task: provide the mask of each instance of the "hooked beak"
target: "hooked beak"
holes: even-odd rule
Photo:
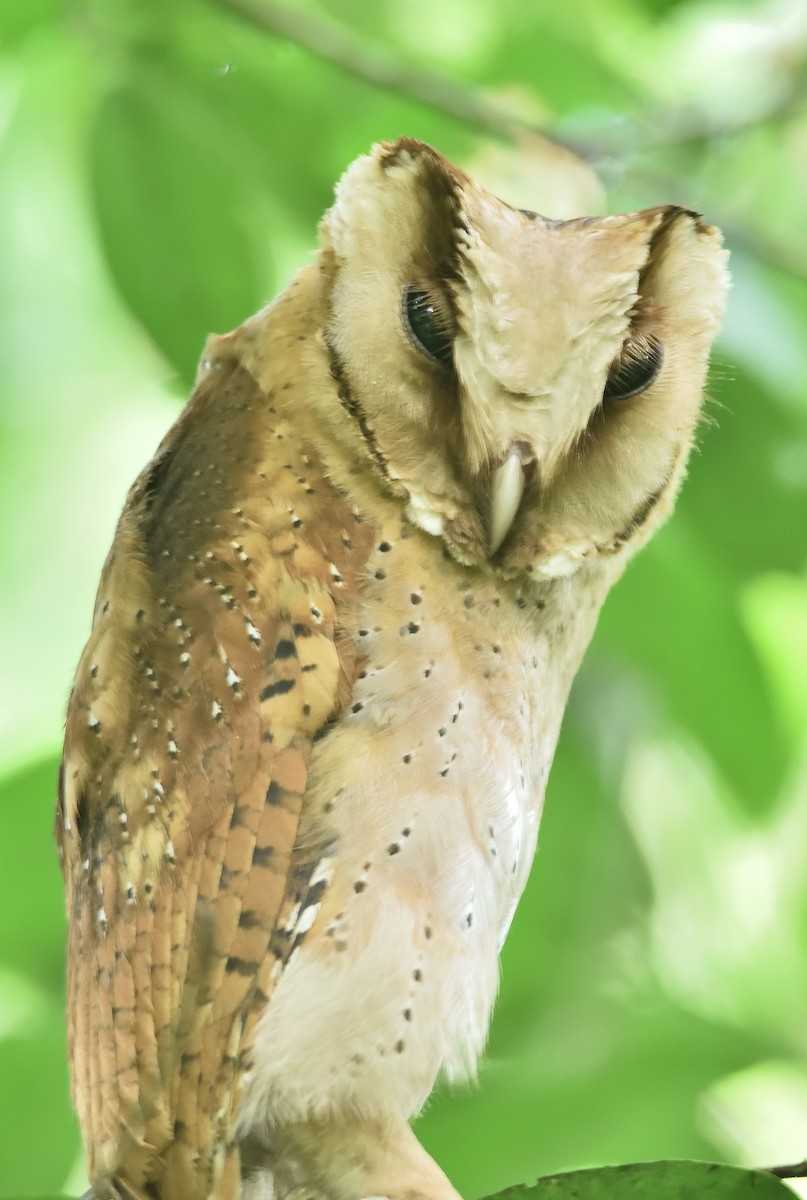
[[[525,468],[535,460],[530,446],[523,442],[514,442],[509,445],[502,463],[492,471],[490,507],[490,556],[494,555],[501,545],[511,528],[519,509],[525,488]]]

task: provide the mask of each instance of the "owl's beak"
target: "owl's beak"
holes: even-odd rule
[[[508,448],[500,465],[493,470],[491,490],[490,525],[490,555],[495,554],[507,535],[516,517],[525,489],[525,467],[533,461],[532,451],[525,442],[513,442]]]

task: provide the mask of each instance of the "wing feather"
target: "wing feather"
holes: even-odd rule
[[[63,852],[69,919],[68,1007],[74,1096],[86,1144],[91,1180],[138,1197],[158,1186],[162,1200],[222,1192],[239,1178],[231,1131],[252,1030],[293,947],[294,917],[306,897],[312,866],[293,859],[313,735],[337,713],[352,684],[353,664],[340,635],[351,622],[374,532],[368,525],[354,538],[333,536],[353,518],[319,461],[280,419],[252,377],[232,360],[205,380],[129,496],[99,590],[93,632],[80,664],[69,710],[57,831]]]

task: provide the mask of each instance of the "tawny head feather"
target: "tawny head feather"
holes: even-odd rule
[[[382,144],[352,165],[338,186],[336,203],[323,220],[321,263],[328,281],[326,335],[333,366],[350,397],[348,410],[361,427],[368,451],[390,486],[405,496],[410,520],[443,539],[455,558],[509,574],[525,571],[537,577],[571,573],[587,560],[634,549],[671,508],[699,417],[709,352],[722,315],[727,284],[726,255],[718,232],[687,210],[669,205],[632,214],[558,221],[513,208],[489,194],[435,151],[410,139]]]

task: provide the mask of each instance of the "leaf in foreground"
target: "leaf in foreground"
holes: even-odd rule
[[[734,1167],[693,1161],[662,1161],[577,1171],[544,1177],[531,1186],[509,1188],[488,1200],[792,1200],[793,1194],[783,1182],[774,1176],[761,1171],[749,1171]]]

